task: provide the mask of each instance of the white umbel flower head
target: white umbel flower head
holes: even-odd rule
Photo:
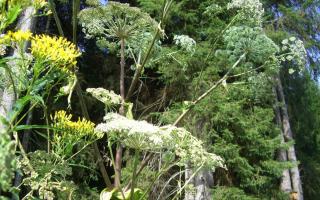
[[[283,56],[281,57],[281,61],[293,61],[297,63],[297,65],[303,68],[306,62],[307,56],[307,52],[304,45],[303,41],[295,37],[291,37],[288,39],[284,39],[282,42],[282,48],[281,48],[285,56]]]
[[[196,42],[196,41],[187,35],[175,35],[174,37],[174,41],[176,45],[177,45],[188,52],[193,53],[195,52]]]
[[[209,153],[203,148],[202,142],[195,137],[189,132],[182,128],[178,128],[174,126],[164,126],[162,127],[156,126],[145,121],[140,121],[132,120],[115,113],[107,113],[104,119],[105,123],[98,124],[95,131],[106,133],[110,139],[120,142],[127,147],[146,151],[159,152],[169,151],[175,153],[180,159],[180,164],[192,163],[194,167],[208,167],[213,169],[218,166],[220,167],[224,167],[223,163],[224,163],[223,159],[215,154]]]
[[[108,108],[116,105],[120,105],[121,103],[121,96],[114,93],[115,92],[111,90],[107,90],[103,88],[87,88],[87,90],[86,91],[92,95],[94,97],[100,101],[105,104],[106,108]]]
[[[263,4],[258,0],[232,0],[231,3],[228,4],[227,8],[230,9],[240,9],[240,18],[247,21],[248,22],[252,22],[252,23],[260,25],[262,22],[262,18],[264,13]]]

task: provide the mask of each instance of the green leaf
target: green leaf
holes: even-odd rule
[[[136,200],[143,199],[141,200],[146,199],[141,197],[143,197],[143,193],[141,189],[137,188],[135,188],[133,194],[133,198],[131,198],[131,190],[129,190],[125,192],[124,193],[125,199],[123,199],[123,197],[121,193],[122,192],[117,192],[116,195],[116,199],[119,200],[117,199],[122,200],[127,200],[131,199]]]
[[[116,187],[115,189],[113,189],[110,191],[107,190],[109,189],[104,189],[100,194],[100,200],[111,200],[113,196],[117,191]]]
[[[59,130],[50,126],[44,125],[19,125],[17,126],[12,130],[17,131],[25,130],[36,129],[44,129]]]
[[[21,12],[22,10],[20,5],[16,5],[14,6],[9,8],[8,12],[7,13],[7,25],[9,25],[15,21]]]
[[[119,191],[115,188],[111,190],[109,189],[104,189],[100,194],[100,200],[129,200],[131,196],[131,190],[124,192],[124,195],[125,199],[123,199],[123,196],[120,191]],[[133,194],[133,200],[137,200],[142,199],[140,200],[144,200],[147,199],[143,197],[143,193],[141,189],[137,188],[135,188]]]
[[[26,95],[17,100],[13,107],[12,111],[9,113],[8,117],[8,121],[13,122],[17,116],[21,113],[27,104],[33,101],[33,103],[39,103],[39,102],[43,105],[45,105],[43,100],[41,96],[33,95],[34,96],[28,95]]]

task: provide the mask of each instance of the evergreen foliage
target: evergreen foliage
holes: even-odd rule
[[[102,200],[171,199],[188,199],[189,193],[196,193],[197,198],[204,198],[205,193],[217,200],[294,199],[295,191],[281,191],[280,185],[284,171],[298,166],[301,170],[304,199],[317,199],[320,191],[319,123],[320,93],[318,84],[319,44],[319,5],[318,1],[230,0],[133,0],[125,2],[92,0],[80,1],[53,0],[17,1],[0,1],[0,98],[1,102],[0,129],[0,199],[98,199]],[[16,20],[26,7],[34,7],[33,16],[40,18],[35,31],[13,30]],[[288,108],[293,137],[288,139],[276,117],[276,108]],[[288,150],[295,145],[298,161],[279,160],[279,152]],[[2,109],[5,99],[4,90],[11,90],[14,104],[11,110]],[[284,85],[285,102],[279,105],[279,94],[275,93],[278,76]],[[68,41],[69,36],[74,43]],[[206,173],[213,176],[205,177]]]

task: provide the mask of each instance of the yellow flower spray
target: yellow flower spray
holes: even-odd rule
[[[45,60],[51,62],[53,64],[66,69],[71,70],[76,66],[77,62],[76,60],[81,54],[77,49],[75,45],[64,38],[62,37],[51,37],[47,35],[37,35],[32,39],[31,44],[31,54],[37,59]]]

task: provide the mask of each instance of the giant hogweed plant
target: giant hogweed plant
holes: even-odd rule
[[[26,129],[35,128],[46,128],[52,131],[51,135],[49,131],[47,137],[48,142],[47,151],[37,151],[27,154],[24,151],[18,137],[16,137],[22,156],[19,162],[19,166],[23,171],[26,177],[18,188],[24,185],[31,188],[24,198],[34,198],[37,196],[44,199],[63,198],[75,198],[77,188],[73,183],[68,180],[72,174],[70,165],[70,161],[82,151],[90,144],[101,137],[100,132],[110,132],[106,128],[98,131],[93,130],[94,124],[84,119],[80,119],[75,122],[71,120],[72,116],[67,114],[63,111],[57,112],[52,118],[53,123],[51,126],[29,125],[20,125],[20,123],[26,115],[23,111],[27,104],[31,104],[30,112],[34,107],[41,105],[45,111],[45,97],[48,96],[53,87],[63,81],[69,82],[75,78],[74,72],[76,65],[76,58],[80,55],[77,51],[74,45],[62,38],[52,37],[44,35],[38,35],[34,36],[29,32],[17,31],[19,32],[9,32],[1,37],[1,44],[5,46],[12,46],[20,52],[18,58],[3,58],[3,65],[18,64],[19,71],[24,73],[13,73],[9,70],[10,79],[17,101],[8,119],[5,123],[7,127],[6,133],[15,133]],[[195,150],[201,148],[201,142],[192,137],[188,132],[172,127],[163,128],[167,133],[176,132],[170,137],[166,136],[162,140],[161,135],[155,135],[161,133],[160,128],[144,122],[136,122],[116,115],[114,119],[122,119],[125,123],[129,123],[138,126],[142,125],[151,127],[149,135],[154,132],[155,142],[159,143],[157,149],[151,151],[151,146],[136,146],[141,139],[146,139],[145,132],[140,129],[135,132],[136,136],[131,137],[130,147],[137,150],[135,158],[138,160],[139,155],[137,151],[148,151],[157,152],[162,149],[170,148],[171,155],[174,149],[173,144],[181,139],[180,150],[175,152],[182,159],[187,160],[186,155],[191,155],[195,158]],[[205,167],[222,166],[222,159],[209,154],[203,151],[202,162],[198,167],[207,166]],[[125,194],[121,192],[123,198],[132,198],[136,194],[135,183],[135,175],[131,183],[131,190]],[[128,128],[120,129],[119,132],[125,134],[121,137],[129,137],[126,141],[130,141],[130,137],[125,133],[130,129],[134,129],[130,124]],[[29,40],[31,43],[30,53],[24,53],[25,45]],[[195,145],[193,152],[189,152],[189,148],[185,145],[192,141]],[[121,143],[120,138],[113,137],[113,139],[109,139],[109,148],[110,150],[114,140]],[[130,113],[131,104],[128,104],[128,113]],[[112,99],[119,101],[114,94]],[[110,131],[116,134],[116,129]],[[109,101],[110,106],[115,102]],[[145,192],[142,196],[147,196]],[[141,133],[142,138],[138,135]],[[13,145],[9,145],[10,149]],[[103,124],[107,126],[110,124]],[[122,143],[125,145],[129,143]]]
[[[107,135],[108,145],[113,166],[115,167],[115,161],[113,157],[112,144],[121,144],[129,150],[133,150],[134,154],[132,175],[124,188],[120,187],[112,190],[108,189],[104,190],[100,196],[102,200],[113,199],[145,199],[152,185],[144,190],[136,188],[138,181],[141,180],[139,176],[142,170],[141,165],[145,160],[141,160],[143,153],[150,153],[160,155],[161,164],[156,176],[154,178],[153,182],[157,181],[157,179],[171,168],[175,166],[183,166],[187,163],[194,167],[198,171],[203,168],[209,168],[213,171],[215,167],[224,167],[223,159],[215,154],[209,153],[202,147],[202,142],[195,137],[189,132],[182,128],[179,128],[171,125],[159,127],[144,121],[137,121],[109,111],[110,107],[119,105],[121,97],[113,92],[100,88],[90,88],[86,90],[99,100],[105,104],[107,113],[104,118],[104,123],[97,124],[95,131],[106,134]],[[184,185],[179,192],[178,190],[176,196],[183,191]]]
[[[131,7],[127,4],[123,4],[115,2],[109,2],[107,6],[103,6],[93,7],[82,10],[79,14],[79,21],[83,28],[83,30],[88,38],[95,38],[100,46],[105,48],[109,46],[108,44],[112,44],[117,47],[120,46],[120,75],[119,82],[121,101],[119,112],[121,115],[125,115],[125,101],[131,96],[139,78],[147,62],[156,41],[162,31],[160,22],[159,25],[147,14],[134,7]],[[127,94],[125,87],[125,69],[126,51],[126,47],[128,49],[130,57],[134,59],[135,63],[135,73]],[[115,183],[116,187],[120,187],[121,166],[122,154],[122,146],[118,144],[115,162],[116,166],[115,177]],[[164,3],[163,12],[163,19],[164,19],[172,1],[170,0]],[[150,43],[149,47],[137,44],[143,44]],[[152,33],[155,32],[153,38]]]
[[[183,113],[173,124],[178,124],[191,110],[197,104],[210,95],[220,85],[227,87],[228,78],[239,78],[241,81],[241,77],[253,79],[261,73],[270,76],[275,74],[280,68],[283,62],[290,62],[302,67],[306,57],[306,51],[301,40],[294,37],[286,39],[282,42],[282,46],[279,46],[267,36],[263,29],[262,25],[264,12],[261,1],[255,0],[234,0],[227,4],[227,10],[232,11],[236,10],[236,17],[227,25],[225,30],[217,37],[222,40],[223,46],[218,49],[213,48],[215,62],[222,65],[217,67],[219,71],[224,72],[222,77],[213,83],[197,98],[191,101],[185,101],[179,106]],[[188,68],[191,68],[192,55],[198,52],[193,40],[184,36],[174,36],[174,43],[179,47],[180,51],[177,51],[177,47],[174,45],[170,47],[162,48],[158,58],[153,59],[153,63],[168,84],[172,84],[176,81],[180,82],[179,76],[171,74],[177,74],[172,67],[173,63],[176,66],[182,66],[183,71],[188,72]],[[206,67],[210,70],[210,66],[205,66],[195,79],[197,89],[199,86],[200,80],[204,78],[203,74]],[[176,111],[177,106],[174,107],[175,117],[170,116],[164,121],[169,122],[179,115]],[[289,68],[290,73],[294,72],[294,68]],[[192,54],[188,51],[187,48],[192,49]],[[192,78],[185,75],[186,80]],[[180,38],[185,38],[182,40],[176,40]],[[201,46],[201,43],[196,46]],[[184,55],[189,52],[189,55]]]

